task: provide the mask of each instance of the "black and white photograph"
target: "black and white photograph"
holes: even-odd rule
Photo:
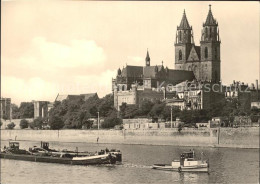
[[[0,184],[141,184],[145,183],[164,184],[223,184],[259,184],[260,73],[260,3],[256,1],[114,1],[54,0],[45,1],[19,0],[2,0],[1,5],[1,80],[0,113],[1,122]]]

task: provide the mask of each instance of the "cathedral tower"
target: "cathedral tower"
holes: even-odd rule
[[[180,70],[185,70],[184,65],[188,58],[191,47],[192,41],[192,28],[189,24],[186,16],[185,9],[183,15],[183,16],[180,24],[177,28],[175,44],[175,69]]]
[[[145,60],[146,64],[145,62],[145,66],[150,66],[150,58],[148,50],[147,49],[147,54]]]
[[[217,83],[219,82],[221,78],[220,67],[220,40],[219,35],[218,24],[216,20],[214,18],[211,9],[211,5],[209,5],[209,11],[205,23],[203,23],[203,27],[202,32],[200,44],[201,48],[200,49],[201,60],[202,64],[201,65],[203,71],[204,69],[203,75],[203,79],[209,81],[213,81],[211,82]]]

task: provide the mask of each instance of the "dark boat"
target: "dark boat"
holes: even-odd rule
[[[46,147],[44,148],[43,144],[41,144],[41,148],[36,147],[32,148],[29,149],[29,151],[25,150],[19,148],[19,142],[9,142],[9,147],[2,150],[1,151],[0,157],[6,159],[20,160],[37,162],[58,163],[62,164],[81,165],[87,165],[110,164],[115,164],[119,159],[117,155],[112,152],[107,152],[104,150],[95,154],[91,153],[87,153],[87,152],[79,154],[77,152],[73,152],[65,151],[60,152],[56,150],[52,150]],[[120,154],[121,156],[121,151]]]

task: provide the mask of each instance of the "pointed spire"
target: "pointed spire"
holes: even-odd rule
[[[145,60],[145,66],[150,66],[150,58],[148,50],[148,47],[147,49],[147,54]]]
[[[177,28],[182,29],[191,29],[191,28],[189,24],[186,16],[185,9],[184,10],[184,11],[182,19],[179,27]]]
[[[148,49],[147,48],[147,52],[146,59],[144,60],[149,61],[150,61],[150,58]]]
[[[118,70],[118,75],[121,75],[121,71],[120,66]]]
[[[211,9],[211,5],[209,5],[209,10],[206,20],[205,25],[217,25],[216,21],[213,16]]]

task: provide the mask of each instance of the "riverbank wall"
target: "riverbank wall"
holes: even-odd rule
[[[97,138],[99,143],[137,144],[156,145],[162,145],[185,146],[219,147],[249,148],[259,148],[259,127],[241,127],[239,128],[215,128],[207,129],[209,128],[201,129],[185,129],[180,132],[176,129],[159,129],[155,130],[147,129],[125,130],[28,130],[7,130],[5,129],[1,130],[1,140],[12,140],[35,141],[49,141],[72,142],[78,142],[97,143]]]

